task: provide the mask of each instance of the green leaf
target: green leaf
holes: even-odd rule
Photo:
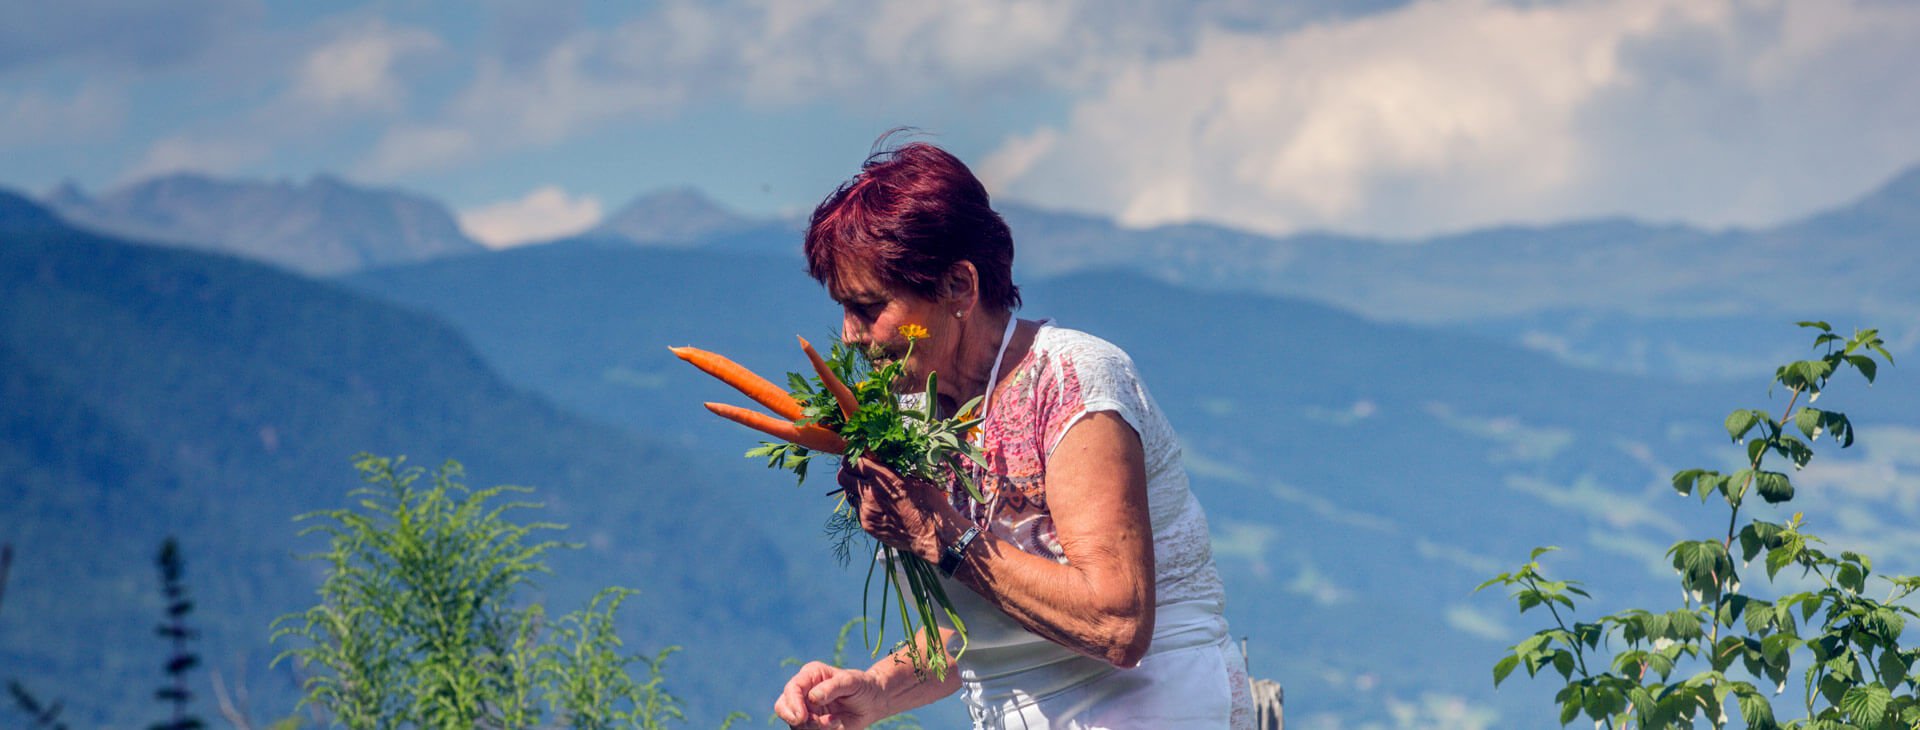
[[[1841,565],[1836,574],[1835,581],[1844,589],[1856,595],[1864,591],[1865,575],[1858,565],[1851,563],[1846,563]]]
[[[1802,328],[1816,328],[1824,332],[1832,332],[1831,326],[1828,322],[1822,321],[1801,321],[1796,324]]]
[[[1798,638],[1786,633],[1775,633],[1764,638],[1761,643],[1762,658],[1770,665],[1785,668],[1790,666],[1790,652],[1801,643]]]
[[[1699,469],[1688,469],[1675,473],[1671,480],[1672,486],[1678,494],[1684,496],[1692,494],[1696,484],[1702,477],[1714,473]]]
[[[1563,679],[1571,680],[1571,675],[1575,668],[1575,658],[1571,652],[1565,650],[1555,651],[1552,659],[1552,663],[1555,669],[1562,675]]]
[[[1778,472],[1762,471],[1757,474],[1755,478],[1756,488],[1763,499],[1770,504],[1775,504],[1791,500],[1794,495],[1794,490],[1789,479],[1786,474]]]
[[[1509,655],[1497,662],[1493,670],[1494,684],[1497,688],[1512,672],[1518,665],[1520,659],[1518,655]]]
[[[1529,556],[1529,562],[1536,561],[1543,555],[1552,552],[1560,550],[1558,546],[1541,546],[1531,549]]]
[[[1766,567],[1769,578],[1775,577],[1780,569],[1793,562],[1799,554],[1799,550],[1789,546],[1782,546],[1768,550],[1766,562]]]
[[[1759,418],[1754,411],[1747,409],[1738,409],[1729,414],[1725,421],[1725,427],[1732,440],[1737,442],[1745,436],[1758,422]]]
[[[1762,694],[1758,692],[1740,692],[1738,696],[1738,704],[1742,717],[1750,730],[1770,730],[1777,727],[1770,701]]]
[[[1874,381],[1877,371],[1877,363],[1871,358],[1865,355],[1849,355],[1845,360],[1855,367],[1870,384]]]
[[[1847,690],[1838,705],[1856,725],[1871,727],[1879,725],[1884,718],[1892,698],[1887,689],[1877,685],[1860,685]]]
[[[1794,425],[1806,436],[1811,439],[1815,437],[1815,432],[1822,424],[1824,412],[1813,408],[1802,407],[1793,416]]]

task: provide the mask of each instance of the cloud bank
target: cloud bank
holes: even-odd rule
[[[458,212],[459,225],[468,236],[490,247],[499,248],[537,241],[549,240],[578,233],[590,228],[603,218],[601,202],[592,196],[571,196],[558,186],[548,185],[537,188],[522,198],[498,202]]]
[[[1040,204],[1110,214],[1136,226],[1204,219],[1276,233],[1318,228],[1406,237],[1471,226],[1624,213],[1714,224],[1773,222],[1845,198],[1920,157],[1920,75],[1910,73],[1920,41],[1920,5],[1838,0],[1596,0],[1555,3],[1429,0],[1378,14],[1269,33],[1205,29],[1189,54],[1128,64],[1074,105],[1067,121],[1013,135],[981,165],[999,192]]]

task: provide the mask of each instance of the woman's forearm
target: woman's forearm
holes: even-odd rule
[[[898,650],[882,658],[867,670],[881,691],[886,716],[892,716],[918,708],[952,695],[961,685],[957,669],[953,667],[951,652],[944,646],[939,650],[947,656],[947,673],[944,679],[935,678],[930,671],[915,672],[912,661],[904,650]],[[952,631],[943,628],[939,631],[945,644],[952,644]],[[916,635],[913,640],[919,641],[920,637]]]
[[[983,596],[1027,630],[1073,650],[1124,668],[1137,665],[1149,646],[1155,617],[1152,579],[1134,571],[1060,563],[1024,552],[1005,540],[983,533],[968,550],[954,576]],[[1082,562],[1100,563],[1100,558],[1084,555]]]

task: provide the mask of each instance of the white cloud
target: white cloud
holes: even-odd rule
[[[529,242],[552,239],[581,232],[599,222],[603,216],[601,203],[597,198],[590,196],[571,197],[560,187],[549,185],[535,189],[523,198],[498,202],[458,212],[460,227],[473,239],[491,247],[500,248]]]
[[[872,108],[908,99],[987,96],[1083,85],[1101,77],[1110,61],[1156,55],[1179,47],[1192,14],[1174,2],[1117,9],[1083,1],[989,0],[961,5],[896,1],[752,0],[705,2],[666,0],[639,18],[613,27],[581,27],[536,51],[516,46],[511,54],[477,60],[473,80],[426,125],[466,131],[478,150],[495,151],[554,144],[610,123],[666,118],[699,103],[744,104],[758,111],[820,103]],[[395,174],[443,166],[455,159],[416,159],[399,165],[377,151],[359,166]]]
[[[1920,6],[1826,0],[1583,0],[1551,4],[1464,0],[1428,0],[1387,12],[1276,31],[1203,30],[1187,54],[1127,63],[1076,104],[1065,123],[1013,135],[985,166],[1006,194],[1038,203],[1112,214],[1137,225],[1208,219],[1277,233],[1315,227],[1404,236],[1498,222],[1628,212],[1717,223],[1776,219],[1833,201],[1804,196],[1853,192],[1920,156],[1920,75],[1911,74],[1920,44]]]
[[[263,140],[231,138],[208,139],[186,135],[176,135],[160,139],[149,146],[139,161],[118,176],[118,182],[127,183],[165,174],[178,172],[229,173],[266,159],[270,146]]]
[[[395,109],[403,102],[404,87],[395,74],[395,65],[405,57],[441,49],[442,43],[438,37],[427,31],[411,28],[392,28],[377,19],[346,29],[327,42],[308,52],[299,67],[291,94],[296,99],[326,109]]]

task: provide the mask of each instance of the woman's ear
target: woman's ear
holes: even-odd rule
[[[972,310],[979,300],[979,278],[977,270],[971,262],[963,260],[954,264],[948,271],[943,284],[945,299],[957,312],[966,312]]]

